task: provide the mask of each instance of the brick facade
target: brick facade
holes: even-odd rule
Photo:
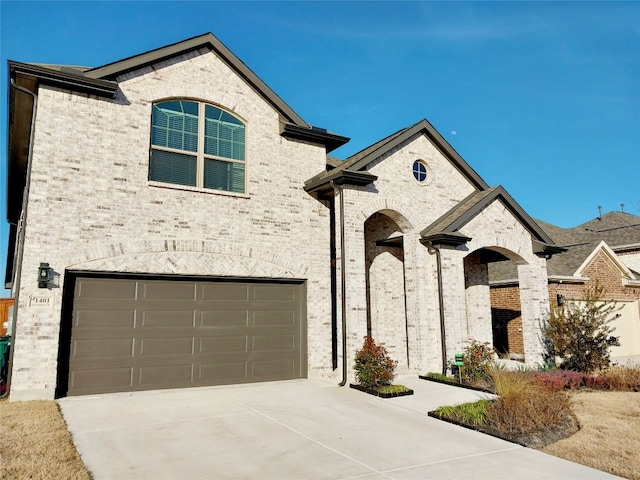
[[[421,232],[485,186],[460,159],[422,131],[377,155],[364,168],[378,179],[367,186],[342,185],[334,190],[333,216],[329,200],[312,196],[304,190],[305,181],[326,170],[326,147],[284,137],[279,111],[210,48],[201,48],[120,74],[116,98],[107,99],[41,84],[39,89],[23,260],[19,268],[20,284],[11,391],[13,399],[52,398],[56,387],[63,288],[67,271],[305,280],[307,284],[308,375],[339,379],[332,360],[345,361],[351,381],[353,358],[367,332],[386,345],[402,372],[422,373],[442,369],[442,333],[449,360],[472,339],[493,342],[487,267],[480,252],[488,250],[503,254],[517,263],[521,289],[520,349],[529,363],[539,361],[538,323],[549,307],[545,262],[533,252],[531,226],[503,200],[494,199],[461,225],[460,233],[472,239],[462,245],[434,248],[422,242]],[[175,98],[199,99],[229,111],[246,123],[246,193],[234,194],[148,181],[152,103]],[[45,290],[37,288],[36,273],[40,262],[48,262],[56,272],[55,287]],[[428,179],[420,184],[413,176],[412,167],[417,159],[427,165]],[[346,297],[332,290],[332,262],[337,270],[335,279],[345,278]],[[344,299],[347,359],[342,357],[341,304]],[[339,228],[331,225],[331,218],[344,219],[344,239]],[[445,333],[440,330],[441,312],[445,320]],[[331,244],[336,245],[336,258],[331,259]],[[403,239],[380,244],[397,235]],[[44,304],[32,300],[46,296]]]
[[[611,258],[611,252],[599,247],[581,271],[581,276],[585,281],[548,281],[550,308],[557,308],[559,295],[563,297],[565,301],[579,301],[584,298],[586,291],[599,285],[604,288],[604,299],[616,301],[625,308],[635,309],[630,318],[635,324],[635,318],[640,318],[640,288],[626,285],[627,276],[616,262]],[[520,296],[520,289],[516,286],[498,286],[491,289],[491,299],[494,318],[494,335],[508,337],[500,339],[501,344],[505,344],[507,353],[518,354],[522,351],[522,342]],[[620,339],[625,349],[613,347],[611,352],[614,361],[621,352],[623,357],[628,357],[640,355],[640,329],[632,326],[629,334],[635,338]],[[618,332],[614,331],[613,335],[621,335],[624,325],[618,325]]]
[[[329,248],[329,213],[327,206],[305,193],[299,186],[326,166],[325,148],[281,137],[278,113],[211,51],[205,50],[188,54],[118,77],[120,90],[116,99],[108,100],[48,87],[40,87],[34,146],[31,193],[29,199],[12,381],[12,398],[52,398],[55,388],[62,293],[66,270],[304,279],[307,283],[309,375],[331,375]],[[149,183],[148,172],[151,107],[154,101],[176,97],[186,97],[210,102],[234,113],[247,124],[247,194],[230,194]],[[40,262],[48,262],[58,275],[57,286],[49,291],[36,288],[36,273]],[[46,308],[30,305],[30,296],[50,296],[52,303]]]

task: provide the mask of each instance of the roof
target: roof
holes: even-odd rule
[[[550,254],[557,253],[563,250],[556,246],[553,240],[517,203],[506,191],[501,185],[486,190],[472,193],[421,232],[421,236],[425,240],[461,234],[460,229],[479,214],[488,205],[497,200],[501,202],[520,222],[529,232],[533,240],[537,242],[536,251]]]
[[[600,248],[603,241],[614,252],[634,250],[640,251],[640,217],[624,212],[611,212],[572,228],[563,228],[538,220],[537,224],[558,244],[563,246],[568,250],[564,253],[553,257],[547,261],[547,271],[549,279],[569,279],[574,278],[580,280],[579,270],[593,254],[595,250]],[[490,265],[490,278],[492,283],[515,280],[517,276],[516,267],[508,261]],[[631,271],[635,276],[636,272]]]

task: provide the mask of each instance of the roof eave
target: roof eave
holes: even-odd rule
[[[350,139],[346,137],[331,133],[323,129],[311,126],[306,127],[289,123],[283,123],[281,131],[281,135],[286,138],[300,140],[322,145],[326,148],[327,153],[332,151],[346,144]]]
[[[432,246],[451,246],[455,247],[460,246],[472,240],[473,239],[459,232],[440,232],[421,237],[420,241],[423,245]]]
[[[317,180],[312,179],[305,183],[304,190],[308,193],[322,195],[333,191],[334,185],[342,185],[365,186],[371,184],[376,181],[378,177],[366,171],[337,170],[329,175]]]
[[[118,88],[117,82],[106,80],[89,78],[36,65],[17,62],[8,60],[10,78],[18,74],[37,78],[39,83],[45,84],[107,98],[114,98]]]
[[[307,123],[268,86],[243,62],[218,39],[211,32],[195,37],[115,62],[89,70],[84,74],[88,77],[107,79],[114,79],[118,76],[179,55],[203,48],[208,48],[216,53],[220,59],[224,62],[250,85],[253,89],[270,103],[288,121],[296,125],[308,127]]]
[[[556,245],[552,245],[534,240],[532,240],[534,254],[542,258],[550,259],[553,255],[562,253],[567,251],[567,248]]]

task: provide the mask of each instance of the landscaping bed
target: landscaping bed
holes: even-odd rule
[[[428,416],[459,426],[486,434],[527,447],[536,449],[544,447],[570,436],[579,431],[580,427],[576,417],[572,414],[567,414],[562,421],[552,426],[524,433],[509,432],[487,425],[478,425],[468,421],[461,420],[455,416],[444,414],[437,411],[429,411]]]
[[[577,392],[615,391],[640,392],[640,368],[615,366],[590,374],[565,370],[537,371],[527,370],[509,371],[493,366],[486,374],[460,381],[460,377],[446,377],[437,373],[430,373],[419,377],[427,380],[459,387],[493,393],[499,397],[494,400],[483,400],[465,404],[441,407],[434,411],[428,412],[429,416],[531,448],[543,448],[573,435],[581,428],[572,408],[571,399]]]
[[[419,378],[425,380],[434,382],[458,387],[481,392],[495,394],[495,390],[492,389],[489,384],[485,384],[485,386],[482,386],[476,383],[461,382],[454,377],[446,377],[440,374],[428,374],[426,375],[419,375]]]
[[[391,385],[375,388],[370,388],[357,384],[350,384],[350,388],[351,388],[382,398],[391,398],[405,396],[414,394],[413,390],[405,386],[401,385]]]

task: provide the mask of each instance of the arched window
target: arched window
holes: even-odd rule
[[[151,151],[149,179],[154,181],[241,193],[245,191],[245,125],[238,119],[229,113],[214,106],[202,102],[187,100],[173,100],[154,104],[152,115]]]

